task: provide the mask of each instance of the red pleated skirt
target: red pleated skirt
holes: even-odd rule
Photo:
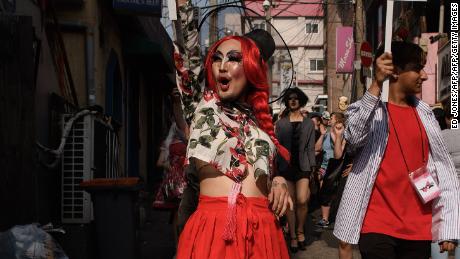
[[[249,197],[239,194],[237,199],[236,218],[236,235],[233,241],[225,241],[222,236],[227,220],[227,197],[212,197],[200,195],[199,204],[197,209],[187,222],[180,236],[177,253],[177,259],[221,259],[225,258],[230,259],[284,259],[288,259],[289,256],[283,234],[278,222],[269,208],[269,203],[266,197]]]

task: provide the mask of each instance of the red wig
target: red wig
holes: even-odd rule
[[[277,148],[279,153],[286,161],[290,161],[290,156],[288,150],[279,143],[275,136],[274,127],[269,109],[268,101],[269,93],[269,86],[266,73],[267,69],[267,64],[261,57],[260,52],[255,42],[248,38],[240,36],[227,36],[216,42],[209,50],[205,61],[206,85],[208,88],[216,92],[216,83],[212,71],[212,55],[221,43],[228,40],[233,39],[240,42],[243,59],[242,60],[246,78],[249,83],[246,87],[245,91],[247,103],[251,106],[257,121],[259,127],[270,136],[271,139]]]

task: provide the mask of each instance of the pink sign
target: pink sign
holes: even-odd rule
[[[353,35],[353,27],[337,27],[336,30],[336,72],[341,73],[353,73],[353,63],[355,56],[355,49]]]

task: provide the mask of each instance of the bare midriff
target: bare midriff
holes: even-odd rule
[[[234,181],[212,166],[205,162],[194,158],[194,163],[198,170],[198,175],[200,182],[200,194],[213,197],[217,197],[228,196],[231,190]],[[254,170],[252,166],[248,166],[248,174],[242,182],[241,194],[247,197],[265,197],[268,195],[267,176],[265,175],[260,176],[256,183],[254,176]]]

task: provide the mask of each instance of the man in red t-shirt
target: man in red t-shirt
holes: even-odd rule
[[[346,141],[359,153],[352,171],[349,177],[337,218],[334,234],[343,241],[351,243],[358,241],[362,259],[395,258],[428,259],[430,255],[430,244],[432,240],[439,242],[442,250],[452,250],[455,246],[454,239],[460,235],[458,229],[460,196],[458,191],[459,185],[452,162],[440,137],[440,132],[429,106],[414,96],[422,90],[422,84],[428,77],[423,69],[426,61],[424,52],[418,45],[402,42],[392,42],[392,54],[384,53],[382,47],[377,53],[378,57],[375,64],[376,78],[362,100],[348,108],[349,123],[345,135]],[[390,87],[388,104],[379,100],[382,83],[386,77],[390,77]],[[421,178],[413,177],[420,172]],[[436,211],[441,211],[437,220]]]

